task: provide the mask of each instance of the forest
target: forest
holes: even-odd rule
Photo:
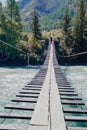
[[[33,15],[31,19],[30,26],[32,32],[30,37],[28,34],[23,33],[23,26],[19,11],[19,8],[15,0],[8,0],[7,2],[6,11],[4,14],[1,2],[0,5],[0,61],[3,65],[4,63],[9,64],[27,64],[27,60],[29,56],[29,63],[32,64],[42,64],[46,55],[47,46],[48,42],[44,42],[42,36],[41,37],[41,32],[39,28],[39,21],[37,12],[34,9],[33,14]]]
[[[0,5],[0,63],[3,64],[9,64],[9,65],[13,64],[17,64],[21,65],[23,64],[27,64],[29,58],[29,64],[33,64],[34,65],[43,63],[46,56],[49,39],[48,38],[52,30],[51,30],[45,26],[44,22],[50,23],[50,21],[49,17],[53,17],[51,16],[48,17],[48,21],[44,19],[46,18],[45,17],[41,18],[39,18],[38,12],[35,10],[33,10],[32,15],[30,20],[26,27],[25,25],[21,18],[20,11],[18,5],[15,1],[16,0],[8,0],[6,8],[3,12],[3,8],[1,2]],[[87,51],[87,13],[85,4],[84,0],[80,0],[77,4],[77,7],[75,11],[74,16],[72,11],[68,8],[65,10],[62,9],[63,17],[62,15],[60,20],[56,18],[55,22],[56,24],[55,26],[52,21],[51,24],[53,28],[52,29],[60,30],[61,36],[57,35],[55,38],[55,41],[56,51],[59,56],[58,58],[59,58],[60,63],[64,63],[65,61],[72,64],[82,63],[86,63],[87,61],[87,56],[86,52],[84,55],[69,57],[72,55],[85,52]],[[48,37],[47,36],[43,36],[43,30],[47,30],[46,33],[49,33]],[[23,32],[29,27],[30,31],[31,32]],[[59,7],[57,11],[57,15],[60,12]]]
[[[62,30],[62,37],[60,39],[60,44],[57,44],[57,48],[56,46],[58,53],[59,56],[60,54],[60,60],[61,58],[63,62],[67,62],[71,64],[80,64],[87,63],[87,12],[84,4],[84,0],[80,0],[79,4],[78,5],[78,9],[77,7],[76,12],[75,14],[73,24],[72,21],[72,17],[70,15],[69,9],[67,9],[62,18],[61,22],[60,27]]]

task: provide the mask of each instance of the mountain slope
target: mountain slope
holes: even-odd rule
[[[41,28],[44,29],[54,29],[58,27],[58,23],[59,21],[62,17],[66,9],[69,8],[71,16],[73,17],[74,13],[75,15],[75,10],[78,5],[79,1],[80,0],[19,0],[18,4],[20,9],[20,13],[23,21],[25,22],[29,21],[32,15],[32,13],[33,9],[37,10],[38,13],[40,17],[40,21],[43,27]],[[85,1],[85,5],[87,9],[87,0],[83,0]]]
[[[55,10],[53,9],[57,9],[61,4],[61,0],[19,0],[18,4],[21,12],[22,19],[25,21],[29,20],[30,17],[32,13],[33,9],[37,10],[40,17],[41,16],[46,15],[51,13]]]

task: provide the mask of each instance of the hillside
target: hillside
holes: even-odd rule
[[[78,0],[19,0],[18,4],[20,9],[20,12],[22,19],[24,22],[28,22],[30,19],[31,18],[33,9],[37,10],[38,13],[40,17],[40,20],[42,27],[43,30],[47,29],[47,30],[51,29],[55,29],[59,27],[57,26],[60,24],[58,24],[61,19],[63,15],[65,10],[68,8],[69,8],[71,16],[73,17],[73,16],[75,12],[75,10],[79,2]],[[85,4],[87,7],[87,0],[85,0]]]
[[[40,17],[41,16],[46,15],[51,13],[55,10],[53,9],[57,9],[61,4],[61,0],[56,0],[58,1],[54,0],[19,0],[18,4],[21,12],[22,19],[25,21],[29,20],[30,17],[32,13],[33,9],[37,10]]]

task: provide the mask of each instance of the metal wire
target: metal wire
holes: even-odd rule
[[[75,54],[67,56],[63,55],[64,56],[59,55],[57,51],[56,50],[55,48],[56,53],[58,57],[62,57],[66,58],[73,57],[81,55],[87,54],[87,51]],[[82,100],[83,95],[83,85],[81,88],[81,97]],[[84,109],[83,109],[83,105],[82,105],[79,107],[83,110],[86,110]],[[67,72],[67,65],[65,69]],[[78,108],[79,106],[79,104],[77,103]],[[82,103],[83,100],[80,101],[82,102],[80,103]],[[86,114],[84,112],[81,113]],[[82,82],[84,82],[83,80]],[[75,98],[74,99],[75,101]]]
[[[21,49],[18,48],[8,43],[1,40],[0,39],[0,43],[2,43],[18,51],[22,53],[26,56],[27,56],[27,63],[28,65],[27,70],[28,72],[29,62],[29,53],[26,52],[21,50]],[[1,123],[2,125],[6,119],[7,118],[4,118]],[[9,115],[13,110],[12,108],[9,112]],[[18,103],[17,101],[16,106]]]
[[[20,49],[8,43],[1,40],[0,41],[0,42],[12,48],[21,52],[21,53],[25,53],[23,54],[27,56],[29,54],[27,53],[24,51],[23,51]]]
[[[61,56],[61,54],[60,56],[57,52],[55,53],[59,56],[57,57],[65,57],[65,58],[78,56],[81,55],[87,54],[87,51],[79,53],[66,56],[66,55]]]

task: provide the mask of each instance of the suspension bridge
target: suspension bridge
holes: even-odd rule
[[[20,92],[18,93],[14,99],[11,99],[12,104],[9,105],[9,104],[4,107],[4,109],[9,110],[9,113],[0,113],[0,119],[2,119],[2,121],[0,125],[0,130],[87,130],[87,127],[78,127],[78,125],[74,127],[73,126],[69,127],[67,124],[67,123],[72,122],[81,123],[79,122],[87,123],[87,118],[86,113],[87,115],[87,110],[82,107],[83,106],[85,106],[84,102],[82,102],[82,98],[80,98],[73,87],[69,83],[61,70],[57,60],[56,55],[54,44],[55,43],[49,43],[49,45],[47,55],[44,63],[42,67],[39,71],[37,75],[26,85],[22,88]],[[6,125],[5,120],[9,119],[12,120],[12,119],[19,120],[28,120],[29,122],[29,124],[22,124],[22,125],[14,123],[15,124],[7,124]],[[12,111],[17,110],[20,111],[16,113],[15,113]],[[28,114],[24,114],[27,110]],[[24,103],[24,105],[21,105],[21,103]],[[22,111],[22,114],[19,113]]]

